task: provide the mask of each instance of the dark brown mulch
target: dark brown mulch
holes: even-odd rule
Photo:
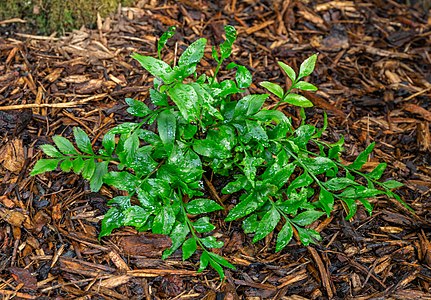
[[[0,291],[3,299],[335,299],[430,299],[431,269],[431,192],[431,83],[431,19],[426,6],[428,1],[410,1],[410,7],[400,1],[256,1],[252,0],[210,1],[152,1],[138,8],[124,8],[114,17],[98,21],[98,29],[73,31],[62,38],[30,36],[13,31],[13,23],[1,21],[0,34]],[[180,50],[198,37],[207,37],[212,45],[221,42],[225,24],[234,24],[240,33],[234,51],[234,60],[251,68],[255,82],[266,80],[284,83],[275,62],[281,60],[297,68],[301,61],[313,53],[319,52],[318,65],[310,80],[321,88],[317,93],[309,96],[316,106],[308,111],[310,122],[321,122],[324,109],[328,112],[330,127],[324,139],[334,140],[343,135],[346,139],[345,159],[349,161],[370,142],[376,141],[376,148],[365,168],[371,168],[381,161],[389,163],[385,176],[406,183],[397,193],[416,211],[411,212],[395,201],[384,198],[374,198],[375,213],[369,217],[361,207],[353,220],[346,221],[344,211],[340,205],[330,219],[322,220],[313,225],[323,236],[323,242],[306,248],[293,241],[282,253],[274,254],[274,241],[270,238],[253,245],[251,237],[243,234],[238,222],[217,227],[217,234],[226,242],[222,254],[238,267],[236,271],[227,271],[227,282],[221,283],[213,270],[197,275],[197,260],[182,262],[179,254],[164,261],[160,259],[160,251],[170,243],[166,238],[149,234],[136,235],[130,227],[118,230],[111,236],[98,241],[100,221],[107,208],[106,203],[116,192],[105,187],[97,194],[88,193],[88,184],[77,175],[54,172],[31,178],[28,171],[41,155],[38,145],[51,142],[52,135],[70,136],[73,126],[80,126],[88,132],[95,144],[111,126],[131,119],[125,112],[125,96],[146,100],[151,79],[129,56],[134,51],[154,56],[156,39],[169,25],[178,25],[179,29],[166,54],[172,59],[175,42]],[[280,107],[297,121],[298,112],[288,107]],[[251,92],[264,92],[257,86],[252,86]],[[202,68],[210,68],[209,58]]]

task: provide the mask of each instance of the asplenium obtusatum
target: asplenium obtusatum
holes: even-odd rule
[[[161,61],[161,53],[167,41],[176,31],[172,26],[158,41],[158,58],[136,54],[131,55],[154,77],[154,86],[150,90],[150,100],[156,109],[150,109],[143,101],[127,98],[128,112],[141,121],[122,123],[108,131],[103,138],[101,147],[95,152],[87,135],[79,126],[73,130],[76,146],[62,136],[53,136],[54,145],[41,145],[42,150],[50,159],[41,159],[35,164],[31,176],[59,168],[66,172],[72,171],[89,180],[91,191],[96,192],[105,184],[125,192],[127,196],[117,196],[109,201],[110,208],[102,222],[100,237],[108,235],[115,229],[129,225],[140,231],[150,230],[154,233],[169,235],[173,245],[162,254],[164,259],[181,247],[184,260],[197,253],[200,257],[200,272],[210,265],[224,278],[223,267],[234,269],[232,264],[210,249],[223,247],[223,243],[211,234],[216,227],[210,222],[209,214],[223,209],[223,204],[204,197],[202,180],[204,172],[226,177],[227,184],[220,190],[224,194],[235,194],[239,202],[225,214],[227,222],[241,219],[245,233],[254,234],[253,242],[259,241],[275,230],[277,225],[281,224],[275,243],[275,251],[281,251],[291,240],[296,230],[303,245],[320,241],[320,234],[308,226],[324,215],[329,216],[333,210],[335,201],[341,201],[349,219],[354,215],[360,202],[370,214],[373,207],[367,199],[384,194],[402,200],[390,190],[403,185],[395,180],[379,181],[386,167],[386,163],[381,163],[372,172],[364,173],[361,169],[374,147],[373,142],[349,165],[343,165],[338,157],[343,149],[343,139],[331,144],[320,139],[327,126],[326,114],[322,130],[305,123],[305,116],[300,127],[294,129],[289,118],[276,108],[283,102],[303,108],[314,105],[299,91],[316,91],[317,87],[303,80],[313,72],[318,55],[312,55],[301,64],[298,74],[289,66],[279,61],[279,65],[293,83],[286,89],[274,83],[264,81],[259,84],[280,99],[273,109],[265,108],[264,104],[270,94],[245,94],[252,81],[252,76],[246,67],[233,63],[227,64],[226,69],[235,71],[234,78],[219,81],[217,74],[231,54],[236,35],[235,27],[225,26],[226,39],[218,48],[212,47],[212,56],[217,64],[212,77],[204,73],[198,76],[197,67],[204,54],[207,40],[202,38],[195,41],[180,55],[177,66]],[[147,128],[154,122],[157,128],[153,132]]]

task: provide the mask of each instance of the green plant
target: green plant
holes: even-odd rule
[[[323,129],[305,123],[304,107],[309,107],[313,104],[302,95],[292,92],[301,90],[316,91],[317,87],[301,79],[311,74],[315,66],[317,55],[313,55],[302,63],[298,75],[286,64],[278,62],[293,84],[285,91],[277,84],[266,82],[260,84],[280,99],[276,107],[282,102],[301,107],[302,123],[296,130],[282,111],[262,107],[270,94],[251,94],[240,97],[252,83],[252,77],[246,67],[233,63],[226,65],[228,70],[235,70],[234,80],[228,79],[218,82],[217,75],[225,60],[230,57],[236,34],[234,27],[226,26],[226,39],[218,49],[212,47],[212,56],[217,63],[213,76],[196,74],[196,68],[205,53],[206,39],[201,38],[191,44],[180,57],[177,65],[173,66],[160,59],[165,43],[175,33],[172,27],[160,38],[158,45],[158,59],[137,54],[131,56],[155,77],[154,86],[150,91],[150,100],[156,108],[152,110],[143,102],[127,98],[128,112],[142,121],[122,123],[108,131],[98,152],[93,151],[90,139],[81,128],[73,128],[76,147],[68,140],[60,136],[53,137],[54,145],[41,145],[43,152],[52,158],[39,160],[34,167],[32,175],[56,169],[58,165],[65,172],[72,170],[90,181],[91,191],[98,191],[103,183],[126,192],[128,196],[118,196],[107,202],[111,207],[103,219],[100,237],[108,235],[115,229],[124,226],[133,226],[139,231],[150,230],[154,233],[170,235],[173,245],[163,253],[165,259],[181,246],[183,259],[188,259],[197,251],[200,255],[200,272],[210,265],[224,278],[223,267],[234,268],[225,258],[210,251],[224,245],[211,234],[215,228],[207,214],[223,209],[223,204],[204,197],[202,179],[205,171],[224,177],[228,183],[220,191],[225,194],[234,194],[238,204],[228,211],[225,221],[243,220],[243,228],[246,233],[254,233],[253,242],[257,242],[275,230],[277,224],[281,226],[276,239],[275,251],[280,251],[290,242],[295,230],[304,246],[319,241],[320,234],[307,226],[324,215],[330,216],[336,199],[342,202],[349,220],[356,211],[359,202],[371,213],[373,207],[367,199],[382,194],[402,200],[390,190],[402,185],[395,180],[379,181],[386,167],[385,163],[380,164],[370,173],[360,171],[374,147],[373,142],[349,165],[343,165],[338,158],[343,149],[343,139],[332,144],[319,140],[327,126],[327,119],[325,114]],[[158,124],[156,133],[147,129],[153,123]]]

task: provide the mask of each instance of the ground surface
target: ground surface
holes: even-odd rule
[[[431,299],[431,212],[431,138],[430,134],[431,110],[431,20],[421,3],[408,6],[392,1],[230,1],[153,1],[140,8],[123,8],[117,16],[99,21],[97,30],[78,30],[62,38],[28,36],[16,31],[16,24],[2,21],[0,31],[0,292],[4,299],[307,299]],[[105,187],[97,194],[90,193],[87,183],[77,175],[55,172],[35,177],[27,175],[40,155],[39,145],[52,142],[51,137],[56,134],[70,136],[73,126],[82,126],[96,144],[102,134],[119,122],[127,121],[124,97],[146,100],[151,78],[128,56],[134,51],[154,56],[156,39],[169,25],[178,25],[179,29],[166,55],[173,57],[174,44],[178,43],[180,49],[199,37],[207,37],[212,45],[220,42],[225,24],[235,25],[240,33],[234,50],[234,59],[251,69],[255,82],[266,80],[284,83],[275,62],[281,60],[297,68],[303,59],[316,52],[320,53],[316,70],[309,80],[321,89],[310,97],[316,107],[307,110],[310,122],[321,122],[323,109],[328,112],[330,126],[325,138],[330,141],[344,135],[346,139],[345,160],[349,161],[373,140],[377,147],[366,166],[371,167],[384,160],[389,165],[385,176],[406,183],[397,193],[416,211],[410,212],[392,199],[374,198],[375,213],[369,217],[362,207],[351,221],[344,220],[345,213],[340,205],[330,219],[324,219],[313,225],[323,236],[323,243],[306,248],[293,242],[280,254],[274,254],[274,241],[269,238],[257,244],[251,244],[252,238],[243,234],[237,221],[227,227],[218,223],[217,233],[226,243],[221,253],[237,266],[237,271],[227,271],[227,281],[221,284],[213,270],[197,275],[197,260],[182,262],[180,253],[162,262],[159,254],[169,241],[162,237],[148,234],[135,235],[134,230],[123,228],[108,238],[97,239],[101,218],[107,209],[106,203],[116,192]],[[298,112],[288,107],[280,107],[296,121]],[[264,92],[257,86],[252,86],[251,92]],[[222,188],[213,182],[218,191]]]

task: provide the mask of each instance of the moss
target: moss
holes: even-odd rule
[[[115,11],[120,3],[124,6],[133,4],[134,0],[94,0],[90,1],[86,0],[10,0],[8,1],[0,1],[0,19],[20,18],[24,19],[28,22],[24,29],[32,33],[45,34],[49,34],[55,31],[62,33],[63,32],[79,28],[84,25],[88,27],[95,27],[98,12],[103,18]]]

